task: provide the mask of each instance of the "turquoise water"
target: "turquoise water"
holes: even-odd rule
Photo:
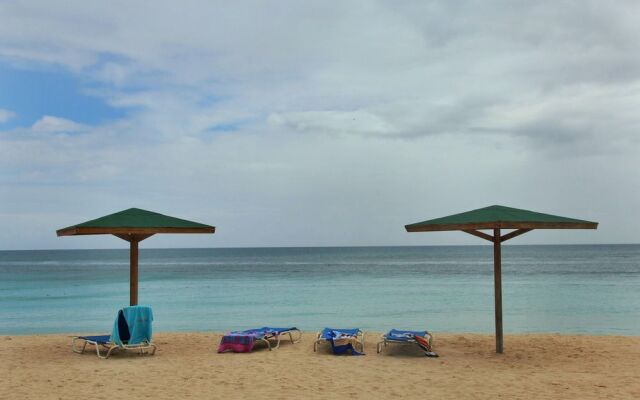
[[[425,328],[435,331],[494,332],[492,247],[488,246],[443,246],[432,247],[284,248],[204,249],[141,249],[139,300],[155,309],[155,331],[219,331],[267,325],[294,325],[306,330],[316,330],[324,326],[357,326],[367,330],[383,331],[392,327]],[[505,332],[549,332],[640,335],[640,245],[583,245],[579,246],[503,246],[503,303]],[[118,308],[128,304],[128,249],[110,250],[0,251],[0,334],[108,331]]]

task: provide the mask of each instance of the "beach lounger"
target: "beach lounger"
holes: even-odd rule
[[[294,327],[288,328],[266,327],[252,329],[241,331],[233,331],[223,336],[217,352],[221,353],[230,350],[236,352],[251,352],[256,342],[262,342],[266,344],[269,350],[273,350],[272,341],[275,341],[275,349],[279,348],[282,335],[287,335],[292,343],[300,342],[302,333],[298,328]],[[296,338],[293,337],[295,333]]]
[[[380,340],[377,344],[377,353],[381,353],[383,346],[386,347],[390,343],[396,344],[417,346],[424,351],[427,356],[437,357],[437,354],[433,352],[431,348],[433,339],[431,334],[426,331],[413,331],[392,329],[387,333],[382,335]]]
[[[83,353],[88,344],[95,346],[96,350],[97,356],[104,359],[108,358],[114,350],[118,349],[125,350],[133,350],[137,351],[141,354],[155,354],[156,346],[151,342],[153,314],[151,308],[147,306],[133,306],[126,307],[118,311],[111,334],[95,336],[78,336],[73,338],[72,343],[72,350],[77,353]],[[101,348],[106,352],[106,354],[101,354]]]
[[[336,328],[324,328],[322,332],[318,332],[314,345],[314,352],[317,351],[318,344],[325,342],[331,344],[335,354],[341,354],[346,351],[347,347],[343,346],[336,346],[334,342],[335,338],[352,338],[352,349],[353,354],[363,354],[364,350],[364,332],[357,328],[340,329]],[[359,347],[359,350],[356,348]]]
[[[250,334],[254,334],[257,336],[259,341],[265,342],[270,350],[273,348],[270,341],[275,340],[276,341],[275,348],[279,348],[280,343],[281,339],[281,335],[288,335],[289,339],[292,343],[296,343],[301,340],[302,332],[297,328],[295,327],[287,328],[267,327],[258,328],[242,331],[244,333]],[[293,335],[295,332],[296,338],[294,339]]]

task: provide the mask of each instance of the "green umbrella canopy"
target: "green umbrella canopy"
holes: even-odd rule
[[[501,243],[528,232],[534,229],[597,229],[598,223],[508,207],[496,205],[479,209],[421,222],[405,225],[405,229],[409,232],[442,231],[448,231],[459,230],[484,239],[493,243],[494,257],[494,278],[496,345],[496,353],[503,353],[502,291],[501,276]],[[515,229],[509,233],[502,235],[500,229]],[[487,234],[479,230],[491,229],[493,234]]]
[[[138,246],[139,242],[157,233],[215,233],[215,227],[136,208],[131,208],[126,210],[58,230],[57,236],[112,234],[130,243],[130,305],[138,305]]]
[[[596,229],[598,224],[594,222],[564,217],[497,205],[487,207],[408,225],[404,226],[408,232],[483,229],[567,229]]]
[[[131,208],[126,210],[115,213],[82,223],[61,229],[57,231],[57,236],[81,235],[104,234],[144,234],[167,233],[215,233],[215,227],[136,208]]]

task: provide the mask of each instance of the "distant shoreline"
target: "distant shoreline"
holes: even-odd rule
[[[240,246],[236,247],[147,247],[141,246],[139,251],[150,250],[200,250],[204,249],[213,250],[221,250],[260,249],[329,249],[360,248],[432,248],[455,247],[490,247],[492,244],[460,244],[456,245],[379,245],[345,246],[252,246],[244,247]],[[508,247],[524,247],[573,246],[640,246],[640,243],[592,243],[594,244],[582,243],[577,244],[571,243],[533,244],[509,244],[504,245]],[[107,250],[115,250],[117,251],[124,250],[128,251],[128,247],[124,246],[117,248],[80,248],[66,249],[62,248],[48,249],[0,249],[0,252],[16,252],[39,251],[84,251]]]

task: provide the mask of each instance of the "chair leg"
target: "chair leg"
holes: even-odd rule
[[[106,354],[107,355],[101,358],[108,359],[112,351],[118,348],[117,346],[113,346],[109,348]]]
[[[302,336],[302,332],[300,330],[296,329],[295,331],[297,332],[297,337],[295,340],[293,337],[293,332],[291,331],[289,331],[289,333],[292,343],[296,343],[300,341],[301,341]]]
[[[109,352],[108,352],[106,357],[101,355],[100,352],[99,347],[101,347],[97,344],[95,346],[96,348],[96,352],[98,357],[104,359],[108,358],[109,354],[110,350],[109,351]]]
[[[324,340],[321,339],[321,332],[317,332],[316,341],[315,339],[314,346],[314,352],[317,352],[317,348],[319,343]]]
[[[274,348],[278,349],[280,345],[280,335],[277,335],[275,336],[276,340],[276,347]]]
[[[269,352],[270,351],[272,350],[271,343],[270,344],[269,340],[262,338],[263,339],[258,339],[266,343],[268,347]]]
[[[81,354],[83,353],[86,347],[87,343],[87,341],[78,337],[74,337],[72,340],[72,351],[76,353]],[[79,340],[83,340],[83,344],[81,349],[80,349],[76,346],[76,342]]]

